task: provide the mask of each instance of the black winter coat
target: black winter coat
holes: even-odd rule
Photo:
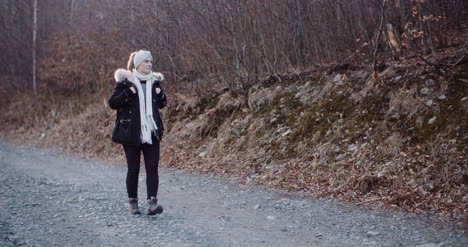
[[[127,77],[119,78],[118,77],[116,72],[117,83],[113,92],[108,101],[109,105],[112,109],[117,110],[117,115],[112,135],[112,141],[118,143],[126,145],[137,145],[141,143],[140,130],[140,119],[138,93],[133,93],[130,88],[132,86],[137,87]],[[161,88],[161,84],[162,74],[161,77],[155,77],[160,80],[155,80],[152,87],[153,117],[158,128],[157,135],[152,134],[153,143],[162,139],[164,128],[159,110],[166,106],[167,101],[164,93]],[[156,95],[155,88],[157,87],[161,89],[160,93]]]

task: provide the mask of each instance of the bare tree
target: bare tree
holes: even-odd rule
[[[375,74],[376,70],[377,62],[377,57],[379,49],[380,41],[383,31],[385,20],[385,15],[386,1],[388,0],[381,0],[380,5],[381,10],[381,14],[380,18],[381,18],[377,36],[375,43],[375,47],[373,55],[373,63],[372,68]]]
[[[11,40],[6,47],[15,47],[32,55],[33,68],[27,71],[29,77],[32,70],[34,88],[47,85],[75,90],[79,88],[103,89],[105,80],[110,80],[112,68],[123,67],[127,56],[132,51],[142,48],[150,49],[156,54],[155,66],[166,74],[175,90],[194,91],[219,90],[224,87],[244,96],[251,85],[263,75],[269,75],[281,80],[280,74],[289,71],[300,71],[318,65],[353,63],[373,69],[388,57],[415,55],[436,65],[439,47],[459,44],[461,35],[449,35],[466,29],[466,1],[456,0],[427,0],[423,1],[385,0],[373,0],[379,4],[369,4],[369,0],[332,0],[326,1],[292,0],[251,1],[239,0],[203,0],[195,1],[173,0],[136,0],[129,2],[122,0],[84,1],[66,0],[62,1],[44,0],[29,4],[11,0],[1,3],[8,11],[1,11],[0,16],[4,23],[23,23],[22,30],[33,30],[33,45],[14,41],[31,40],[29,36],[8,28],[2,30]],[[17,61],[10,64],[2,60],[2,73],[18,73],[20,66]],[[19,20],[17,16],[3,13],[24,11],[23,15],[29,18],[25,21]],[[105,59],[95,54],[107,54]]]
[[[34,94],[37,94],[37,90],[36,73],[36,48],[37,26],[37,14],[38,10],[37,5],[37,0],[34,0],[33,17],[33,41],[32,50],[33,64],[32,68],[33,80],[33,90]]]

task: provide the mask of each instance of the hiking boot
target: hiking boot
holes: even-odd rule
[[[157,201],[156,197],[150,197],[150,199],[148,199],[148,215],[162,214],[161,213],[163,212],[163,208],[162,206],[157,204]]]
[[[138,206],[138,199],[136,198],[129,198],[129,210],[131,214],[139,214],[141,213]]]

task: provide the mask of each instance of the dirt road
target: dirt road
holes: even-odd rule
[[[330,202],[296,193],[277,192],[256,187],[250,187],[231,183],[222,179],[175,170],[160,169],[161,178],[159,200],[166,210],[162,215],[150,216],[144,214],[137,216],[127,213],[125,186],[125,166],[117,164],[97,163],[57,154],[53,152],[19,147],[3,143],[0,147],[0,246],[291,246],[468,246],[468,237],[451,226],[438,221],[392,211],[372,210],[368,208]],[[139,194],[142,210],[146,210],[145,197],[144,169],[141,169]]]

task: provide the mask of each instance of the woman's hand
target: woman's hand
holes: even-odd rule
[[[123,83],[122,81],[123,85],[124,85],[130,88],[130,90],[134,93],[132,94],[136,94],[136,90],[132,83],[127,79],[124,79]]]

